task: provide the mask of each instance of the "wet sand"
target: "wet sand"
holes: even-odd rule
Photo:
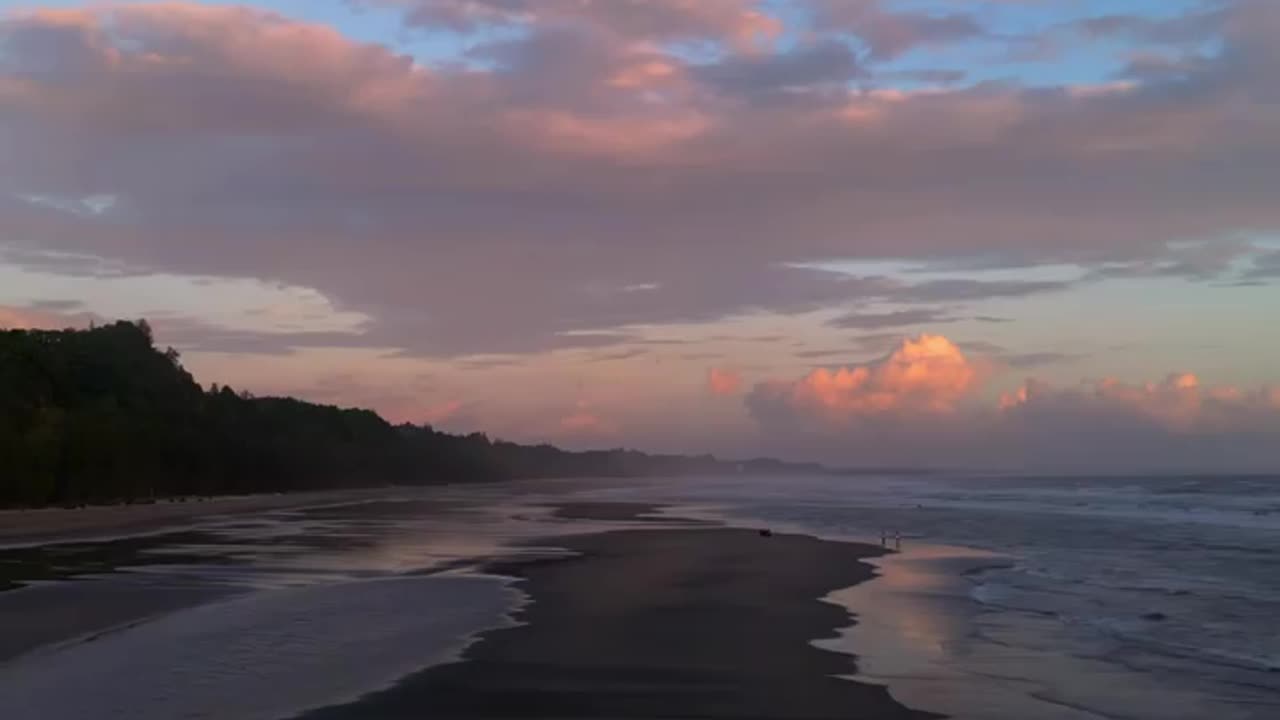
[[[522,626],[489,632],[465,653],[463,662],[429,668],[358,701],[305,714],[307,720],[446,718],[649,718],[662,717],[881,720],[932,718],[937,716],[908,709],[894,701],[883,687],[836,678],[856,672],[854,658],[816,648],[810,641],[831,637],[852,622],[844,609],[819,598],[872,577],[872,568],[859,560],[882,552],[879,548],[831,542],[791,534],[766,537],[748,529],[628,529],[546,542],[580,553],[574,558],[501,563],[488,570],[515,577],[533,601],[516,616]],[[598,507],[568,509],[569,515],[634,515],[638,507],[606,509]]]
[[[78,508],[0,509],[0,546],[27,545],[95,540],[168,531],[224,514],[261,512],[328,503],[352,502],[379,497],[387,493],[387,488],[361,488],[361,489],[193,498],[182,501],[166,500],[148,504],[89,506]]]
[[[582,502],[555,503],[553,515],[561,519],[615,522],[657,521],[662,519],[654,516],[664,506],[657,504],[645,503],[604,501],[592,502],[582,501]]]

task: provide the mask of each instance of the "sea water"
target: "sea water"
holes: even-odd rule
[[[903,703],[969,720],[1083,720],[1093,718],[1273,720],[1280,710],[1280,479],[1259,477],[1065,478],[940,474],[547,481],[394,491],[382,501],[200,520],[195,527],[138,540],[9,550],[0,560],[24,589],[0,593],[0,616],[20,621],[29,645],[74,630],[75,636],[0,663],[0,697],[43,718],[81,717],[85,707],[158,717],[280,716],[376,689],[414,668],[448,660],[480,629],[503,625],[520,599],[499,579],[468,575],[464,564],[508,553],[515,542],[616,525],[556,520],[545,504],[563,500],[635,500],[672,504],[669,513],[875,543],[901,533],[901,551],[875,560],[881,577],[825,598],[848,606],[859,622],[816,643],[857,657],[857,679],[884,684]],[[91,606],[104,612],[83,627],[110,622],[113,627],[84,637],[78,624]],[[441,567],[461,568],[460,577],[431,577]]]
[[[833,537],[878,541],[882,534],[903,534],[903,553],[877,561],[885,577],[834,599],[848,604],[864,623],[826,646],[861,654],[863,678],[885,683],[904,703],[976,720],[1035,718],[1271,719],[1280,717],[1280,477],[1034,477],[939,474],[772,478],[740,477],[647,481],[595,492],[608,497],[666,499],[695,512]]]

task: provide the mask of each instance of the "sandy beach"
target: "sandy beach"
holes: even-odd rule
[[[1164,720],[1271,720],[1279,707],[1270,640],[1256,631],[1275,618],[1274,580],[1260,560],[1274,543],[1274,520],[1251,514],[1258,488],[1170,497],[1156,481],[1117,519],[1077,511],[1075,481],[1065,510],[1042,481],[1000,485],[978,507],[969,493],[946,505],[942,494],[956,479],[915,489],[899,480],[852,488],[839,479],[791,480],[784,500],[772,481],[736,478],[637,482],[632,489],[594,482],[464,486],[436,490],[268,496],[199,503],[30,513],[19,534],[54,539],[55,544],[16,543],[0,552],[0,707],[21,708],[14,717],[164,720],[175,717],[251,720],[374,718],[911,718],[947,716],[977,720],[1085,720],[1102,716]],[[895,554],[856,541],[884,527],[909,528],[911,539]],[[1114,587],[1105,569],[1122,566],[1145,587]],[[1055,574],[1029,574],[1017,560],[1034,556]],[[1116,490],[1104,483],[1088,492],[1114,505]],[[1169,503],[1185,521],[1177,524],[1153,503]]]
[[[259,512],[329,503],[352,502],[384,496],[388,492],[386,487],[336,490],[163,500],[154,503],[89,506],[77,508],[0,509],[0,546],[27,545],[93,540],[140,535],[171,530],[211,517],[226,514]]]
[[[520,578],[518,586],[533,600],[517,617],[522,626],[489,632],[464,655],[464,662],[430,668],[356,702],[307,714],[304,720],[340,720],[360,718],[641,718],[664,717],[888,720],[937,716],[910,710],[895,702],[884,688],[836,678],[856,671],[852,657],[815,648],[811,643],[851,624],[846,610],[820,600],[826,593],[870,579],[873,569],[859,560],[882,552],[878,548],[823,541],[796,535],[762,536],[752,529],[632,529],[548,541],[578,554],[572,558],[496,564],[488,571]],[[573,508],[574,515],[628,517],[635,508],[598,506]]]
[[[364,499],[358,492],[228,499],[214,502],[14,513],[27,519],[0,534],[5,541],[69,540],[77,553],[92,552],[101,581],[31,586],[3,596],[7,642],[0,645],[0,665],[38,647],[75,640],[62,651],[38,653],[6,668],[10,679],[26,678],[8,700],[53,717],[76,717],[89,703],[159,717],[173,711],[279,718],[290,705],[307,720],[354,718],[616,718],[669,717],[887,720],[936,717],[897,704],[884,687],[842,679],[857,672],[854,657],[814,646],[853,622],[846,610],[821,598],[871,578],[874,570],[863,560],[883,553],[879,548],[660,517],[658,504],[569,501],[548,506],[552,523],[565,521],[615,529],[561,537],[531,536],[471,574],[352,574],[341,581],[264,593],[218,582],[216,568],[232,560],[210,534],[178,528],[212,516]],[[462,588],[479,595],[462,603],[448,597],[457,582],[493,581],[509,577],[529,601],[514,609],[516,626],[503,619],[503,584]],[[383,509],[376,503],[311,512],[314,519],[350,517],[382,525]],[[468,632],[465,625],[483,631],[456,663],[439,659]],[[10,548],[8,560],[27,568],[51,550]],[[222,690],[267,682],[251,706]],[[155,573],[115,572],[157,559],[181,565]],[[86,690],[82,697],[56,693],[57,683],[70,679]],[[109,534],[150,533],[144,537],[81,543],[81,539]],[[438,515],[420,503],[395,503],[412,514]],[[233,659],[247,652],[256,657],[249,675]],[[356,668],[338,669],[357,657],[377,658]],[[522,553],[554,546],[571,554]],[[106,659],[120,653],[132,659],[119,667]],[[464,622],[446,619],[474,609]],[[150,679],[138,685],[129,679],[136,673]]]
[[[154,582],[117,571],[159,563],[202,563],[222,561],[214,537],[190,528],[208,522],[278,510],[356,503],[387,496],[387,489],[363,489],[221,497],[145,504],[0,511],[0,592],[37,582],[20,593],[4,594],[0,609],[0,664],[34,649],[204,604],[244,590],[217,583],[193,582]],[[93,583],[89,602],[76,589],[85,587],[47,581],[110,575],[113,581]],[[197,551],[189,554],[155,551],[187,543],[205,544]]]

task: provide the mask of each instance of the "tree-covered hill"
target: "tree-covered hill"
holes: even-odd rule
[[[85,330],[0,330],[0,505],[31,506],[143,500],[158,497],[538,477],[624,476],[748,470],[817,470],[817,466],[798,466],[766,461],[730,465],[709,457],[652,455],[624,450],[569,452],[548,445],[528,446],[492,440],[481,434],[455,436],[424,426],[392,425],[372,411],[320,405],[291,398],[256,397],[224,387],[204,390],[180,364],[177,352],[157,350],[146,322],[121,322]]]

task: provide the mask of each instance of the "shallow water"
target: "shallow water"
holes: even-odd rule
[[[595,524],[557,521],[544,506],[511,504],[491,487],[398,491],[379,501],[206,518],[187,528],[135,538],[0,549],[0,564],[8,590],[0,592],[0,705],[13,717],[47,720],[95,718],[286,718],[311,708],[349,701],[433,664],[452,661],[479,631],[506,625],[524,597],[506,579],[477,574],[469,568],[496,554],[511,555],[513,543],[545,535],[593,531]],[[518,551],[538,555],[557,551],[533,546]]]
[[[412,670],[450,659],[475,631],[503,624],[520,597],[499,580],[468,575],[467,567],[530,538],[619,527],[618,523],[563,520],[550,515],[545,503],[567,500],[634,500],[672,503],[671,513],[877,543],[884,530],[903,533],[903,552],[881,558],[881,578],[829,597],[851,609],[861,622],[821,645],[859,655],[859,678],[884,684],[905,704],[974,720],[1130,718],[1253,720],[1280,718],[1280,558],[1280,481],[1253,478],[1109,479],[884,476],[840,478],[685,478],[664,480],[550,481],[397,491],[378,501],[217,517],[144,538],[0,549],[0,578],[14,590],[0,591],[0,707],[21,707],[33,718],[76,718],[95,707],[98,717],[139,717],[136,707],[157,708],[153,717],[278,717],[377,688]],[[423,576],[440,568],[455,568],[448,579]]]
[[[875,636],[871,630],[851,632],[843,649],[862,654],[864,676],[886,682],[906,704],[975,719],[1034,717],[1206,718],[1244,720],[1280,718],[1280,505],[1280,478],[1039,478],[944,476],[879,477],[717,478],[620,484],[594,493],[610,498],[662,498],[739,522],[787,527],[824,536],[878,541],[881,531],[904,533],[906,553],[883,560],[885,577],[843,598],[865,621],[894,629]],[[929,557],[931,544],[974,549],[969,559]],[[903,577],[926,578],[918,588],[898,584]]]
[[[455,659],[474,634],[505,624],[504,615],[520,597],[502,578],[431,576],[316,584],[269,592],[250,593],[169,613],[154,620],[84,639],[71,648],[54,648],[33,653],[0,674],[0,705],[18,718],[226,718],[271,720],[291,716],[303,709],[350,701],[369,691],[387,686],[422,667]]]

